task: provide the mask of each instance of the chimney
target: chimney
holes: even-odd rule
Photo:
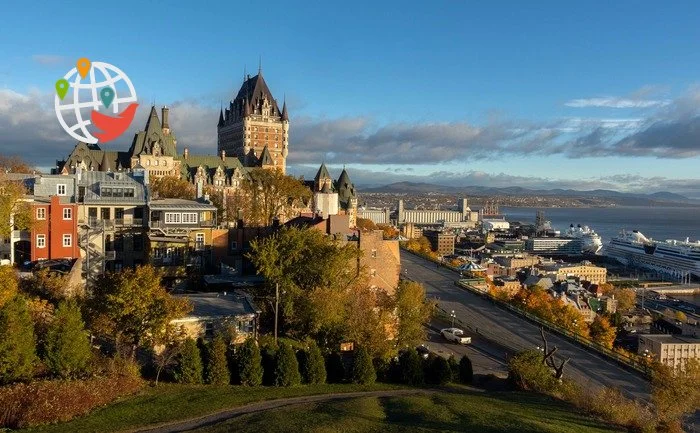
[[[221,152],[221,157],[224,162],[225,162],[226,156],[226,152],[227,151],[223,150]]]
[[[169,109],[167,106],[163,106],[162,109],[162,125],[163,131],[169,133],[170,128],[169,125],[169,118],[168,120],[169,113]]]
[[[198,180],[196,184],[196,199],[198,199],[202,198],[203,194],[203,185],[201,180]]]
[[[189,155],[189,149],[186,147],[185,146],[183,153],[183,159],[187,160]]]

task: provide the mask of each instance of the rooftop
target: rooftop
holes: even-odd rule
[[[640,338],[643,338],[661,343],[670,344],[700,344],[700,338],[689,336],[685,336],[674,334],[646,334],[644,335],[640,335]]]
[[[259,310],[244,292],[236,291],[231,292],[213,293],[179,294],[173,296],[183,299],[187,299],[193,304],[193,310],[188,316],[202,319],[207,318],[221,318],[248,315],[259,313]]]

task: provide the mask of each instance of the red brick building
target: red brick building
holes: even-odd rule
[[[34,221],[31,233],[31,260],[70,258],[76,258],[80,256],[78,243],[77,224],[78,213],[77,204],[64,201],[67,197],[61,197],[56,194],[47,199],[37,197],[32,204]]]

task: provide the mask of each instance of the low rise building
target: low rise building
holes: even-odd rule
[[[213,293],[179,294],[174,296],[179,298],[186,299],[192,304],[193,308],[192,312],[186,316],[178,319],[172,320],[171,324],[183,328],[187,337],[196,338],[211,338],[218,333],[232,333],[234,337],[234,344],[242,343],[249,337],[257,337],[258,319],[261,311],[256,306],[249,295],[240,291]]]
[[[432,249],[438,253],[438,255],[443,256],[454,255],[456,236],[452,233],[430,230],[432,231],[423,231],[423,235],[430,241]]]
[[[560,281],[573,277],[596,284],[604,284],[607,280],[607,268],[596,266],[589,262],[585,261],[578,264],[572,264],[557,262],[542,262],[537,266],[540,271],[547,275],[555,276],[556,280]]]
[[[700,339],[696,337],[688,336],[661,334],[639,335],[638,354],[650,357],[655,361],[674,368],[682,368],[688,359],[700,359]]]
[[[506,292],[510,298],[513,296],[520,290],[522,286],[518,279],[513,277],[496,277],[493,281],[495,288],[502,291]]]

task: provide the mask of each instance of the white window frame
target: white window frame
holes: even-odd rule
[[[57,195],[62,196],[66,196],[67,192],[67,185],[65,184],[57,184],[56,187]]]
[[[205,240],[205,234],[203,233],[196,233],[195,237],[195,241],[198,243],[200,243],[204,244]]]
[[[63,220],[72,220],[72,208],[68,207],[64,208],[63,209]]]
[[[42,207],[40,207],[36,209],[36,219],[39,220],[45,220],[46,218],[46,208]]]
[[[62,246],[65,247],[71,247],[72,245],[72,235],[70,234],[63,234],[62,239]]]
[[[164,218],[165,224],[180,224],[181,222],[181,214],[176,212],[165,212],[165,216]]]
[[[38,234],[37,236],[36,234],[36,244],[37,248],[45,248],[46,246],[46,235],[42,234]]]
[[[198,222],[198,213],[196,212],[184,212],[181,219],[183,224],[197,224]]]

